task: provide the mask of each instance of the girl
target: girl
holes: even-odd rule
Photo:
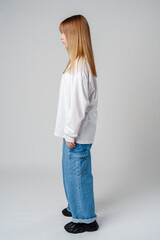
[[[54,135],[63,138],[62,159],[63,185],[68,204],[67,208],[62,210],[63,215],[68,216],[72,216],[72,221],[68,223],[64,226],[65,230],[71,233],[79,233],[87,231],[96,231],[99,227],[99,226],[96,220],[94,197],[93,184],[93,178],[91,164],[91,152],[90,152],[94,139],[96,130],[98,98],[97,81],[96,79],[97,75],[94,60],[89,26],[85,17],[81,15],[75,15],[70,17],[69,17],[60,23],[59,29],[61,33],[61,39],[68,53],[69,61],[62,75],[60,86],[58,106],[55,130]]]

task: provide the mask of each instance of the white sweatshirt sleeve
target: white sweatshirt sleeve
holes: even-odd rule
[[[78,134],[82,120],[84,119],[87,106],[89,102],[89,95],[88,82],[88,78],[83,74],[79,72],[75,74],[73,78],[73,85],[71,91],[71,100],[69,110],[68,118],[66,121],[64,129],[64,136],[67,142],[74,142],[76,137],[78,136]]]

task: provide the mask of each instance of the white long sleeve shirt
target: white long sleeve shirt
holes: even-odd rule
[[[60,84],[58,104],[57,114],[54,135],[60,137],[65,138],[66,141],[71,142],[86,144],[93,143],[96,131],[96,127],[98,114],[97,112],[98,102],[98,95],[97,80],[95,76],[93,76],[90,70],[89,65],[86,59],[81,57],[79,61],[76,59],[74,71],[74,74],[71,74],[67,71],[62,75]],[[78,65],[78,71],[77,68],[77,63]]]

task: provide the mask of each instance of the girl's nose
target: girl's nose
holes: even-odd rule
[[[63,34],[61,34],[61,41],[63,38]]]

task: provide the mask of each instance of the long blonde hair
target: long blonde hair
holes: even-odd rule
[[[74,73],[74,65],[77,58],[79,62],[79,60],[82,56],[86,59],[89,65],[92,74],[96,77],[97,77],[97,75],[94,58],[91,39],[90,28],[88,23],[85,17],[81,15],[74,15],[72,16],[67,18],[60,23],[59,28],[60,32],[65,34],[68,46],[67,50],[68,52],[69,57],[69,61],[63,73],[67,70],[68,67],[71,63],[71,66],[69,70],[70,72],[73,71]]]

